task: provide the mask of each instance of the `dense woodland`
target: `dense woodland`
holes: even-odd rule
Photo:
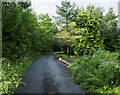
[[[57,5],[57,11],[56,9],[57,16],[50,17],[49,14],[41,14],[37,15],[31,7],[31,2],[2,2],[2,61],[2,69],[0,75],[2,75],[0,85],[2,89],[2,93],[14,93],[15,90],[21,82],[22,76],[33,61],[37,58],[46,53],[58,51],[62,51],[69,56],[68,57],[69,59],[71,55],[77,56],[77,58],[74,62],[69,69],[72,78],[81,85],[81,87],[85,88],[87,93],[118,93],[119,81],[119,76],[120,72],[118,62],[119,64],[120,40],[120,30],[118,30],[117,25],[118,21],[116,20],[117,18],[112,8],[109,9],[107,13],[103,16],[104,8],[100,7],[96,7],[92,5],[90,5],[85,8],[78,6],[74,3],[70,2],[66,0],[61,2],[61,5]]]

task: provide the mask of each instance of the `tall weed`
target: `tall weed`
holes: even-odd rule
[[[117,91],[119,85],[118,80],[119,82],[119,75],[120,73],[118,63],[118,53],[111,53],[107,51],[103,50],[99,50],[95,52],[92,56],[88,55],[85,55],[77,59],[72,65],[69,69],[71,73],[71,75],[75,80],[77,82],[89,92],[92,93],[118,93],[118,89]]]

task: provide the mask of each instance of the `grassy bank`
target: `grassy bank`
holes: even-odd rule
[[[59,56],[63,56],[64,59],[68,60],[72,60],[74,61],[69,69],[70,73],[71,73],[71,77],[78,83],[79,83],[81,87],[85,88],[86,92],[91,94],[92,95],[100,93],[108,94],[112,93],[112,95],[116,95],[116,93],[118,94],[119,89],[120,91],[119,80],[119,73],[120,75],[119,66],[118,53],[111,53],[107,51],[101,50],[97,51],[91,56],[89,54],[88,56],[86,55],[83,56],[78,58],[75,56],[70,56],[70,59],[68,59],[67,55],[62,52],[59,53],[55,55],[56,57]]]
[[[72,78],[75,79],[76,82],[80,84],[80,86],[86,89],[88,93],[92,93],[90,94],[92,95],[96,93],[110,93],[108,94],[112,93],[112,95],[116,95],[117,92],[118,94],[118,90],[120,86],[119,85],[119,73],[120,75],[118,60],[118,53],[111,53],[107,51],[99,50],[100,51],[96,51],[92,56],[89,56],[85,55],[77,59],[72,65],[69,69],[71,73]]]
[[[63,58],[64,59],[74,61],[78,58],[76,55],[70,55],[69,58],[67,54],[63,54],[65,53],[62,51],[60,52],[56,54],[55,53],[55,57],[62,56]]]
[[[2,81],[0,81],[0,87],[1,89],[0,94],[10,94],[14,93],[14,92],[18,86],[21,81],[22,77],[32,62],[34,61],[42,55],[44,55],[43,53],[37,52],[38,53],[34,52],[36,53],[28,53],[23,56],[20,57],[20,58],[13,62],[14,61],[9,61],[9,60],[4,58],[0,61],[2,61],[2,68],[0,74],[0,76],[2,76],[0,80],[2,79]]]

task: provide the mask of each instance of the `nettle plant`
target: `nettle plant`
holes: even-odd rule
[[[72,45],[73,49],[74,49],[74,53],[78,55],[79,54],[90,54],[92,53],[99,48],[103,48],[103,39],[101,38],[100,31],[99,22],[95,20],[92,16],[88,16],[84,11],[82,14],[81,12],[78,16],[78,17],[75,22],[76,26],[79,30],[81,33],[80,35],[82,36],[81,39],[77,40],[76,39],[76,43]]]

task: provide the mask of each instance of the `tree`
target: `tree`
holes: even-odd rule
[[[104,15],[103,17],[104,8],[102,7],[96,7],[93,5],[89,5],[88,7],[87,5],[86,12],[89,17],[91,16],[96,20],[98,21],[100,26],[100,30],[101,36],[102,36],[104,24],[103,23],[103,19]]]
[[[86,8],[87,16],[94,18],[97,22],[98,20],[100,27],[100,32],[101,36],[104,40],[105,49],[108,50],[113,51],[118,50],[120,45],[117,43],[119,43],[118,41],[120,33],[119,31],[118,33],[117,26],[117,22],[116,17],[117,17],[114,12],[112,8],[109,9],[105,16],[103,16],[104,9],[100,7],[96,7],[92,5],[90,5]],[[84,9],[83,11],[85,11]]]
[[[43,50],[41,51],[49,51],[53,49],[54,40],[53,42],[52,38],[58,31],[59,33],[59,31],[56,26],[55,23],[53,23],[51,18],[50,18],[48,14],[41,14],[38,16],[39,30],[38,29],[39,33],[41,33],[42,36],[40,37],[41,39],[41,41],[44,41],[42,43],[44,47],[42,48]]]
[[[57,23],[59,23],[57,24],[63,27],[65,28],[63,29],[67,30],[63,32],[70,32],[69,31],[69,25],[71,22],[72,14],[74,10],[76,5],[75,4],[75,3],[72,4],[68,1],[66,0],[61,2],[61,6],[57,6],[59,5],[55,6],[57,7],[57,10],[56,11],[59,16],[57,17],[58,21]],[[69,57],[69,47],[67,43],[67,54]],[[62,24],[63,25],[61,25],[61,24]],[[68,33],[66,33],[66,34],[67,34]]]
[[[120,49],[119,46],[120,48],[120,44],[117,44],[120,42],[118,41],[120,34],[120,32],[118,32],[117,27],[117,20],[116,19],[117,17],[114,12],[112,8],[110,8],[106,14],[103,19],[103,27],[104,25],[103,29],[102,36],[104,39],[104,43],[106,51],[107,50],[114,51]]]
[[[37,52],[46,52],[52,50],[53,46],[53,42],[52,37],[56,34],[54,33],[59,32],[57,28],[56,28],[54,23],[52,23],[52,19],[47,15],[46,14],[44,15],[41,14],[38,19],[36,15],[32,13],[32,9],[30,8],[31,4],[30,2],[2,2],[2,39],[3,39],[2,41],[3,43],[2,44],[3,50],[2,48],[3,57],[8,58],[11,62],[11,60],[13,61],[17,59],[24,54],[27,53],[32,52],[30,51]]]
[[[81,39],[76,40],[76,43],[75,43],[71,46],[75,48],[73,48],[75,53],[75,54],[79,55],[79,54],[83,55],[84,54],[90,54],[94,52],[94,48],[96,50],[99,48],[103,48],[103,41],[100,35],[100,31],[99,22],[94,19],[95,18],[89,17],[88,17],[86,12],[82,12],[78,15],[78,19],[77,17],[75,24],[76,22],[76,27],[80,29],[80,35],[82,36]]]
[[[77,29],[75,28],[73,29],[69,32],[63,31],[59,33],[57,33],[54,37],[57,43],[58,41],[59,45],[60,43],[62,47],[66,46],[70,46],[69,47],[73,44],[75,43],[75,41],[81,38],[80,31]],[[70,50],[66,50],[69,51],[70,53]],[[67,47],[67,49],[68,49],[68,48]],[[68,55],[68,57],[69,57],[69,56]]]
[[[33,15],[31,13],[31,9],[29,9],[29,8],[31,4],[30,2],[17,2],[19,3],[13,2],[2,2],[2,31],[3,31],[2,33],[2,37],[3,41],[2,39],[3,44],[2,42],[3,50],[2,48],[3,53],[3,57],[6,57],[12,60],[14,60],[20,56],[27,51],[28,51],[29,48],[27,47],[30,47],[31,43],[29,43],[30,34],[35,27],[31,27],[33,24],[34,19],[32,19]]]

